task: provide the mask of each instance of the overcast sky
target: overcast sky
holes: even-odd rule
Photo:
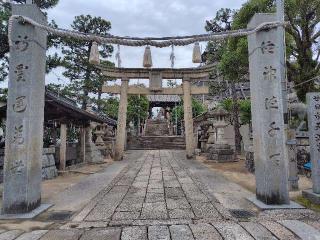
[[[70,0],[60,0],[58,5],[49,11],[48,15],[50,20],[54,19],[60,28],[69,28],[75,16],[83,14],[89,14],[93,16],[99,16],[111,22],[112,26],[111,33],[116,35],[125,36],[136,36],[140,37],[149,36],[153,36],[157,37],[166,36],[197,34],[205,33],[204,27],[205,21],[213,18],[219,9],[224,8],[239,9],[246,0],[103,0],[78,0],[74,1]],[[122,67],[142,67],[142,59],[144,48],[121,47]],[[192,49],[193,46],[186,47],[175,47],[176,62],[175,67],[190,67],[194,66],[191,61]],[[153,67],[170,67],[170,63],[169,56],[172,48],[157,49],[152,47]],[[57,69],[47,77],[47,82],[55,81],[57,75],[61,77],[61,70]],[[110,61],[115,61],[114,55]],[[204,42],[201,49],[205,48]]]

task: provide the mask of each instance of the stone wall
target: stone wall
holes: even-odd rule
[[[43,149],[42,162],[42,179],[45,180],[56,178],[58,176],[58,172],[55,163],[55,148],[45,148]],[[0,183],[4,182],[3,181],[3,175],[4,155],[4,149],[0,149]]]
[[[42,179],[45,180],[53,179],[57,177],[58,176],[58,172],[55,163],[55,148],[53,147],[51,148],[45,148],[43,149],[42,170]]]

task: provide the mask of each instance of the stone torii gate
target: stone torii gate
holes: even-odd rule
[[[277,0],[277,15],[271,14],[256,14],[250,22],[248,28],[240,31],[221,34],[199,35],[192,39],[178,39],[164,40],[160,42],[147,39],[137,41],[124,38],[113,38],[77,33],[66,30],[50,28],[47,24],[47,19],[37,6],[32,4],[20,4],[11,6],[13,17],[9,21],[10,65],[6,134],[6,143],[4,167],[4,185],[2,211],[0,218],[16,217],[15,214],[37,214],[51,205],[41,205],[41,161],[42,157],[45,75],[45,64],[47,37],[48,32],[62,36],[68,36],[87,41],[99,41],[105,44],[118,42],[123,45],[134,46],[138,43],[142,45],[152,45],[158,47],[164,47],[172,45],[188,45],[200,41],[208,41],[218,38],[248,36],[252,107],[254,142],[254,149],[256,168],[256,198],[251,200],[257,204],[264,204],[263,208],[268,208],[272,205],[290,207],[290,202],[288,190],[288,155],[286,143],[286,133],[287,117],[285,95],[285,72],[283,0]],[[109,69],[99,66],[103,73],[107,76],[121,79],[121,86],[105,86],[103,92],[121,94],[119,111],[118,132],[116,146],[116,159],[120,160],[123,156],[124,148],[127,105],[127,94],[166,95],[183,95],[184,101],[184,111],[187,157],[193,156],[193,131],[191,99],[191,94],[208,94],[208,87],[191,87],[192,81],[208,77],[212,70],[211,66],[189,69],[131,69],[119,68]],[[175,88],[162,88],[162,79],[183,79],[183,86]],[[150,79],[150,88],[129,87],[129,79]]]
[[[188,158],[192,158],[194,151],[193,126],[192,113],[192,95],[196,95],[209,94],[209,88],[206,86],[192,86],[192,82],[201,79],[208,79],[213,69],[213,65],[197,68],[183,68],[179,69],[165,68],[150,69],[142,68],[106,68],[100,65],[99,67],[104,75],[112,78],[121,79],[121,86],[117,85],[113,86],[105,86],[102,88],[102,92],[116,94],[120,94],[120,103],[118,115],[118,122],[115,152],[115,160],[122,160],[125,146],[126,126],[127,104],[127,96],[130,95],[183,95],[186,148],[186,154]],[[162,79],[182,79],[183,83],[182,85],[174,88],[163,88],[162,83]],[[130,79],[149,79],[149,88],[144,88],[137,86],[129,86]]]

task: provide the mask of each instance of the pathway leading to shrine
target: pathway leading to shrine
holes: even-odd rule
[[[36,231],[25,233],[18,231],[6,231],[0,234],[0,239],[17,239],[50,240],[54,239],[77,240],[102,239],[129,240],[180,239],[184,240],[197,239],[320,239],[320,215],[309,210],[283,210],[259,212],[248,202],[244,198],[251,194],[239,186],[224,179],[219,173],[213,172],[196,161],[185,159],[185,151],[152,150],[141,152],[133,151],[128,157],[129,163],[106,188],[99,193],[94,199],[67,223],[61,222],[55,229]]]

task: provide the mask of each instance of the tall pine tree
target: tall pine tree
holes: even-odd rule
[[[97,94],[101,96],[101,89],[104,79],[99,70],[93,65],[89,63],[89,59],[92,42],[85,42],[69,38],[65,38],[64,41],[64,46],[61,51],[64,55],[64,65],[66,69],[63,75],[69,79],[70,79],[72,88],[77,94],[77,101],[81,104],[83,109],[87,108],[88,101],[90,98],[90,94]],[[79,15],[81,16],[76,16],[71,26],[73,30],[82,32],[82,33],[102,35],[108,35],[108,31],[112,28],[110,22],[99,17],[93,17],[89,15]],[[106,60],[113,53],[113,47],[109,45],[102,45],[99,50],[102,64],[110,65],[111,63]]]

